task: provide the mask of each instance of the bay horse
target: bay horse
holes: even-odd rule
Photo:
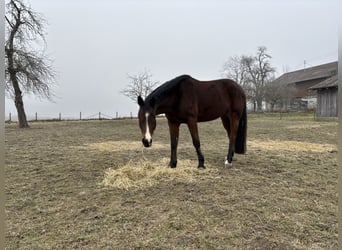
[[[198,159],[198,168],[205,168],[204,163],[204,157],[201,151],[198,131],[197,122],[203,122],[221,118],[223,125],[227,132],[229,140],[229,144],[227,156],[225,162],[225,167],[231,167],[234,153],[243,154],[246,152],[247,115],[246,110],[246,97],[242,88],[235,81],[228,79],[222,79],[207,81],[200,81],[195,79],[188,75],[181,75],[161,85],[148,95],[145,100],[139,95],[137,101],[140,107],[138,112],[139,124],[142,135],[142,142],[145,147],[152,147],[152,136],[156,126],[156,115],[164,113],[168,121],[171,143],[171,154],[169,167],[175,168],[177,164],[177,149],[180,124],[184,123],[188,126],[197,155]]]

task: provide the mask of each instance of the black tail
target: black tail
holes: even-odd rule
[[[244,154],[247,150],[246,142],[247,132],[247,114],[246,105],[245,105],[241,118],[240,118],[238,130],[235,143],[235,153],[240,154]]]

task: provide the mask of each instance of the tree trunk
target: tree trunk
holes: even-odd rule
[[[262,100],[257,100],[257,109],[260,113],[262,110]]]
[[[17,110],[19,126],[21,128],[27,128],[29,127],[24,109],[24,105],[22,95],[16,75],[15,71],[12,66],[12,68],[9,68],[10,73],[10,77],[13,87],[14,91],[15,99],[14,98],[16,108]]]
[[[271,112],[275,111],[274,110],[275,102],[271,102],[270,106],[271,104]]]
[[[19,127],[22,128],[27,128],[29,127],[24,109],[24,105],[22,95],[22,93],[20,89],[17,77],[15,68],[14,67],[14,62],[13,55],[14,51],[13,44],[14,36],[17,31],[20,24],[20,22],[18,22],[13,28],[10,35],[9,44],[8,49],[6,46],[5,50],[8,60],[8,71],[10,75],[10,79],[12,83],[14,91],[15,99],[15,105],[17,110],[18,116]]]
[[[27,128],[29,127],[26,116],[24,108],[24,104],[22,99],[21,92],[20,94],[15,96],[15,105],[17,110],[18,116],[19,127],[22,128]]]

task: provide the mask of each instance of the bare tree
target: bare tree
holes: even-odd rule
[[[275,69],[271,66],[270,62],[271,56],[266,53],[267,48],[263,46],[259,46],[257,50],[256,56],[249,56],[245,55],[237,56],[230,57],[227,61],[223,66],[223,75],[234,80],[240,84],[244,89],[246,93],[248,100],[254,104],[254,111],[262,109],[262,102],[265,98],[265,91],[266,85],[274,79],[274,75]]]
[[[251,89],[253,93],[253,101],[256,106],[256,108],[254,104],[254,110],[255,108],[259,111],[263,110],[262,109],[262,102],[265,97],[265,89],[266,85],[274,79],[275,68],[272,67],[270,63],[271,56],[266,53],[267,48],[263,46],[258,47],[256,56],[243,56],[242,60],[242,64],[247,68],[248,76],[248,81],[251,85]]]
[[[6,36],[5,49],[6,67],[5,71],[6,79],[6,93],[11,96],[14,100],[18,115],[19,127],[24,128],[29,127],[24,108],[23,97],[23,93],[32,94],[51,100],[53,95],[50,88],[55,82],[55,73],[52,68],[51,62],[45,54],[46,42],[44,36],[44,25],[45,21],[42,15],[32,10],[30,6],[21,0],[10,0],[6,5],[6,12],[5,16],[6,22]],[[39,46],[42,49],[38,50]]]
[[[222,70],[222,75],[228,78],[233,80],[238,83],[243,87],[249,82],[245,81],[247,80],[247,69],[243,63],[242,65],[242,62],[243,56],[231,56],[224,64]]]
[[[233,56],[228,58],[228,59],[224,64],[221,72],[224,77],[234,80],[236,82],[241,85],[245,92],[249,100],[253,99],[253,90],[251,85],[249,79],[247,68],[245,64],[243,62],[244,56]]]
[[[138,96],[140,96],[144,98],[145,99],[159,83],[158,81],[152,81],[152,74],[148,71],[146,70],[144,71],[134,75],[128,75],[130,82],[127,86],[127,87],[120,91],[123,94],[131,99],[135,102],[137,101]]]

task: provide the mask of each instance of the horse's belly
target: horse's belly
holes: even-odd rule
[[[197,120],[198,122],[202,122],[214,120],[222,116],[223,114],[221,112],[213,111],[211,112],[206,112],[205,114],[203,113],[198,114]]]

